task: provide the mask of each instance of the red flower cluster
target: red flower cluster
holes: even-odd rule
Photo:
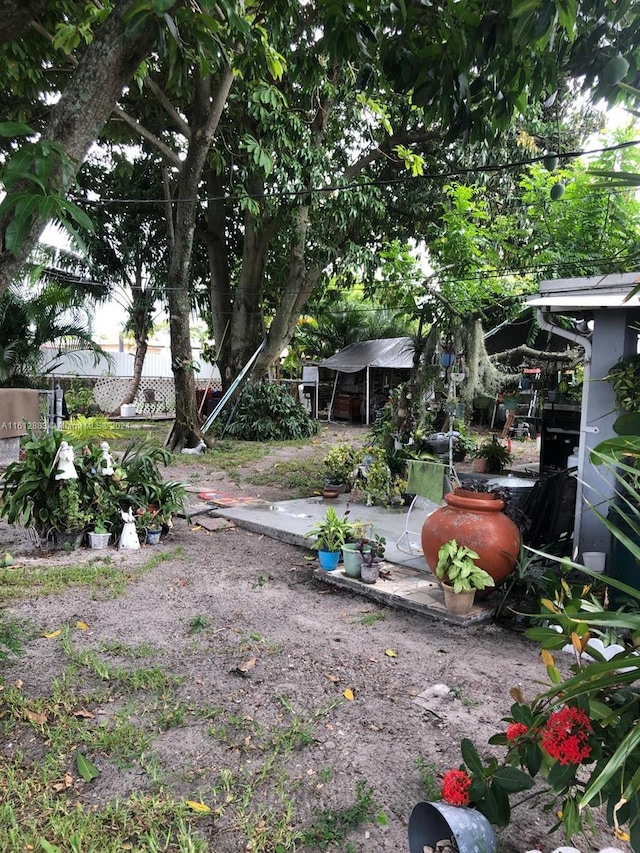
[[[518,739],[529,731],[528,727],[522,723],[511,723],[507,728],[506,732],[506,736],[509,741],[514,741]]]
[[[589,757],[591,753],[591,747],[588,743],[588,739],[593,730],[588,716],[583,710],[571,707],[566,707],[550,715],[542,734],[541,746],[549,755],[563,765],[578,764]]]
[[[444,776],[442,786],[442,797],[444,801],[452,805],[463,806],[469,805],[469,791],[472,781],[465,771],[457,770],[451,770]]]

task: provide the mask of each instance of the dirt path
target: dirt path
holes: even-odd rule
[[[162,692],[137,688],[101,701],[87,699],[88,726],[109,726],[124,707],[130,720],[148,734],[148,748],[122,763],[106,750],[91,753],[101,775],[90,783],[74,777],[73,794],[79,802],[99,806],[114,798],[156,791],[221,807],[218,817],[204,816],[197,825],[214,853],[277,849],[274,842],[286,823],[290,845],[281,850],[383,853],[407,850],[407,819],[412,806],[438,790],[438,775],[460,764],[459,740],[470,736],[485,755],[487,738],[498,731],[510,704],[508,689],[517,684],[530,696],[544,674],[535,645],[492,624],[460,632],[421,616],[385,609],[350,594],[329,590],[315,581],[309,552],[239,530],[209,532],[180,523],[159,548],[111,554],[109,567],[129,578],[123,593],[115,598],[99,586],[74,588],[58,595],[25,598],[9,606],[10,614],[30,621],[34,631],[24,656],[5,669],[5,683],[15,683],[32,704],[51,695],[72,659],[77,667],[66,687],[78,697],[95,695],[98,678],[87,662],[91,651],[107,666],[148,666],[180,679]],[[368,788],[386,825],[370,820],[325,847],[309,841],[291,846],[293,835],[318,821],[318,809],[340,810],[362,802]],[[515,809],[511,826],[498,832],[501,851],[555,848],[563,838],[544,834],[556,820],[533,801]],[[42,757],[50,746],[27,726],[20,737],[1,744],[0,760],[13,760],[20,748]],[[44,558],[25,553],[22,563],[65,564],[66,554]],[[1,549],[18,545],[15,532],[0,529]],[[317,453],[336,436],[326,433],[306,452]],[[225,482],[225,488],[257,494],[248,484]],[[68,640],[42,636],[68,625]],[[258,847],[255,834],[270,838],[272,846]],[[84,550],[76,559],[88,562],[94,555]],[[598,843],[581,839],[583,851]],[[180,463],[169,474],[180,475]]]

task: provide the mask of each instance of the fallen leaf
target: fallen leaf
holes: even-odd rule
[[[239,665],[232,670],[233,673],[243,676],[247,675],[250,669],[254,668],[257,658],[253,657],[243,663]]]
[[[379,662],[379,660],[377,658],[371,657],[369,659],[370,662],[375,663]]]
[[[372,724],[368,726],[369,730],[376,731],[380,731],[380,728],[373,724]]]
[[[203,803],[195,801],[187,800],[185,802],[188,807],[194,811],[203,814],[209,813],[211,811],[210,807]]]
[[[100,775],[98,768],[89,760],[82,753],[78,752],[77,754],[76,761],[78,772],[83,779],[87,782],[89,782],[96,778]]]
[[[83,707],[72,712],[73,716],[85,718],[94,718],[94,714]]]
[[[509,692],[511,696],[514,700],[520,704],[524,704],[524,696],[522,691],[520,687],[516,686],[510,688]]]
[[[58,636],[62,633],[62,629],[58,629],[52,632],[43,634],[43,637],[49,639],[54,638]]]
[[[21,679],[17,679],[14,683],[14,685],[17,689],[21,689],[24,683]]]
[[[392,658],[397,657],[397,653],[394,650],[390,649],[386,649],[385,651],[385,655]]]
[[[337,676],[330,674],[326,673],[325,676],[328,680],[334,683],[336,683],[340,681],[340,680]]]
[[[615,836],[617,840],[624,842],[630,842],[630,834],[618,827],[614,831]]]
[[[72,787],[73,782],[73,778],[70,773],[66,773],[64,779],[60,781],[53,784],[52,787],[56,792],[60,792],[69,788]]]
[[[76,624],[76,628],[80,629],[81,630],[89,630],[89,626],[86,622],[82,621],[77,621]]]
[[[544,649],[541,652],[542,663],[546,666],[554,666],[555,662],[553,656],[548,650]]]
[[[29,720],[38,725],[43,725],[47,722],[47,718],[45,714],[38,712],[34,712],[27,709],[25,711],[25,715]]]
[[[349,688],[347,688],[343,693],[343,695],[347,700],[352,701],[354,700],[354,692]]]

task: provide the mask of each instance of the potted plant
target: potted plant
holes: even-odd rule
[[[80,487],[77,479],[70,479],[61,482],[59,486],[58,502],[53,515],[53,526],[52,531],[56,547],[63,549],[72,549],[81,543],[87,526],[91,520],[89,512],[83,508]]]
[[[147,545],[155,545],[159,543],[162,533],[163,525],[160,508],[153,505],[148,505],[145,507],[140,507],[136,512],[136,521],[138,525],[144,532],[144,538]]]
[[[333,507],[329,507],[324,518],[316,523],[304,536],[309,537],[314,537],[312,547],[318,551],[318,556],[321,568],[330,571],[336,569],[340,555],[340,551],[352,532],[352,525],[343,517],[339,517]]]
[[[486,441],[481,444],[475,453],[476,458],[485,460],[485,469],[487,473],[501,473],[512,460],[513,457],[506,446],[500,443],[494,434],[491,439]]]
[[[496,585],[492,577],[474,562],[480,557],[476,552],[463,545],[459,545],[455,539],[451,539],[440,547],[438,554],[438,560],[435,572],[437,577],[441,579],[445,600],[445,606],[450,613],[463,616],[468,614],[473,606],[476,590],[482,590]]]
[[[356,452],[352,446],[346,443],[338,443],[329,450],[323,461],[325,472],[325,488],[340,493],[344,493],[347,488],[347,482],[355,467],[356,463]]]
[[[345,574],[354,578],[359,578],[368,583],[375,583],[378,573],[378,562],[384,556],[386,543],[385,538],[373,532],[373,526],[356,520],[351,525],[351,532],[349,540],[342,547],[343,562]]]
[[[88,540],[90,549],[103,549],[109,546],[111,535],[109,528],[112,522],[102,517],[94,517],[93,530],[88,531]]]

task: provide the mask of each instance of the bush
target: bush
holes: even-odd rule
[[[233,422],[227,429],[227,433],[235,438],[249,441],[290,440],[310,437],[317,432],[317,424],[313,421],[304,407],[293,399],[284,387],[268,382],[258,382],[246,386],[239,401]]]

